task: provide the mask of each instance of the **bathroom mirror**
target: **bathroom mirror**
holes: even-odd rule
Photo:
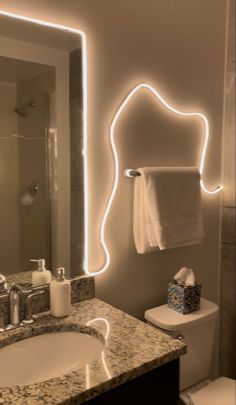
[[[1,226],[0,237],[0,270],[10,281],[21,282],[30,282],[30,271],[35,270],[35,263],[31,263],[30,259],[46,258],[46,267],[54,273],[56,268],[65,266],[67,277],[73,277],[83,272],[83,160],[82,156],[83,138],[83,98],[82,39],[79,33],[35,22],[4,15],[0,14],[0,222]]]

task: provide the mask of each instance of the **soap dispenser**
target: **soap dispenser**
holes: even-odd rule
[[[32,272],[32,282],[33,286],[37,286],[49,283],[51,282],[51,272],[45,268],[45,260],[43,259],[32,259],[29,261],[33,262],[37,262],[38,264],[38,269]]]
[[[56,269],[56,279],[51,282],[50,287],[50,297],[51,315],[57,317],[64,317],[70,315],[71,305],[71,286],[70,281],[65,278],[65,269],[63,267]]]

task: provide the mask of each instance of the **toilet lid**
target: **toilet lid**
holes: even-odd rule
[[[167,304],[163,305],[150,309],[145,312],[144,316],[146,320],[162,329],[169,331],[182,331],[197,325],[210,319],[217,316],[219,310],[219,306],[201,297],[201,304],[199,310],[185,315],[179,313],[171,308],[169,308]]]
[[[235,386],[236,381],[225,377],[220,377],[196,393],[191,395],[191,404],[194,405],[224,405],[222,404],[229,405],[236,405],[236,398],[235,394],[236,384]]]

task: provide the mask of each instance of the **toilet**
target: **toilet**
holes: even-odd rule
[[[216,324],[219,312],[219,307],[215,304],[201,297],[201,305],[199,310],[186,315],[177,312],[165,305],[150,309],[145,312],[145,320],[151,325],[163,330],[175,338],[183,339],[187,346],[187,353],[180,358],[180,399],[187,405],[207,405],[211,404],[218,405],[236,405],[235,394],[235,380],[223,377],[219,377],[213,382],[208,379],[209,375],[214,343]]]

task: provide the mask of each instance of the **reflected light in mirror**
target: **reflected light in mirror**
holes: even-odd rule
[[[110,325],[106,318],[101,317],[97,317],[87,322],[86,325],[89,326],[93,323],[99,321],[105,322],[104,323],[106,328],[105,339],[106,342],[108,338],[110,331]],[[108,378],[111,379],[112,377],[106,362],[105,358],[104,349],[101,353],[101,358],[103,366]],[[87,389],[90,388],[90,373],[89,364],[87,364],[86,367],[86,387]]]
[[[109,136],[114,162],[114,179],[112,188],[104,214],[102,218],[100,229],[100,241],[102,246],[105,253],[105,263],[102,268],[94,272],[85,271],[91,275],[98,275],[104,273],[108,267],[110,262],[110,253],[106,244],[105,237],[105,227],[108,216],[117,190],[119,179],[119,160],[117,151],[114,140],[114,133],[117,122],[121,114],[129,102],[132,97],[141,89],[145,89],[152,93],[155,97],[157,101],[161,103],[165,108],[174,113],[181,116],[192,116],[198,117],[202,120],[204,127],[204,140],[201,155],[199,169],[200,174],[202,177],[205,163],[205,160],[209,137],[209,124],[207,119],[205,115],[201,113],[193,112],[183,112],[173,107],[168,103],[163,98],[152,86],[146,83],[141,83],[131,90],[128,95],[124,98],[122,102],[118,108],[115,114],[110,127]],[[204,184],[204,183],[201,177],[200,184],[203,191],[209,195],[213,195],[217,193],[222,190],[223,186],[219,186],[212,190],[208,190]]]

